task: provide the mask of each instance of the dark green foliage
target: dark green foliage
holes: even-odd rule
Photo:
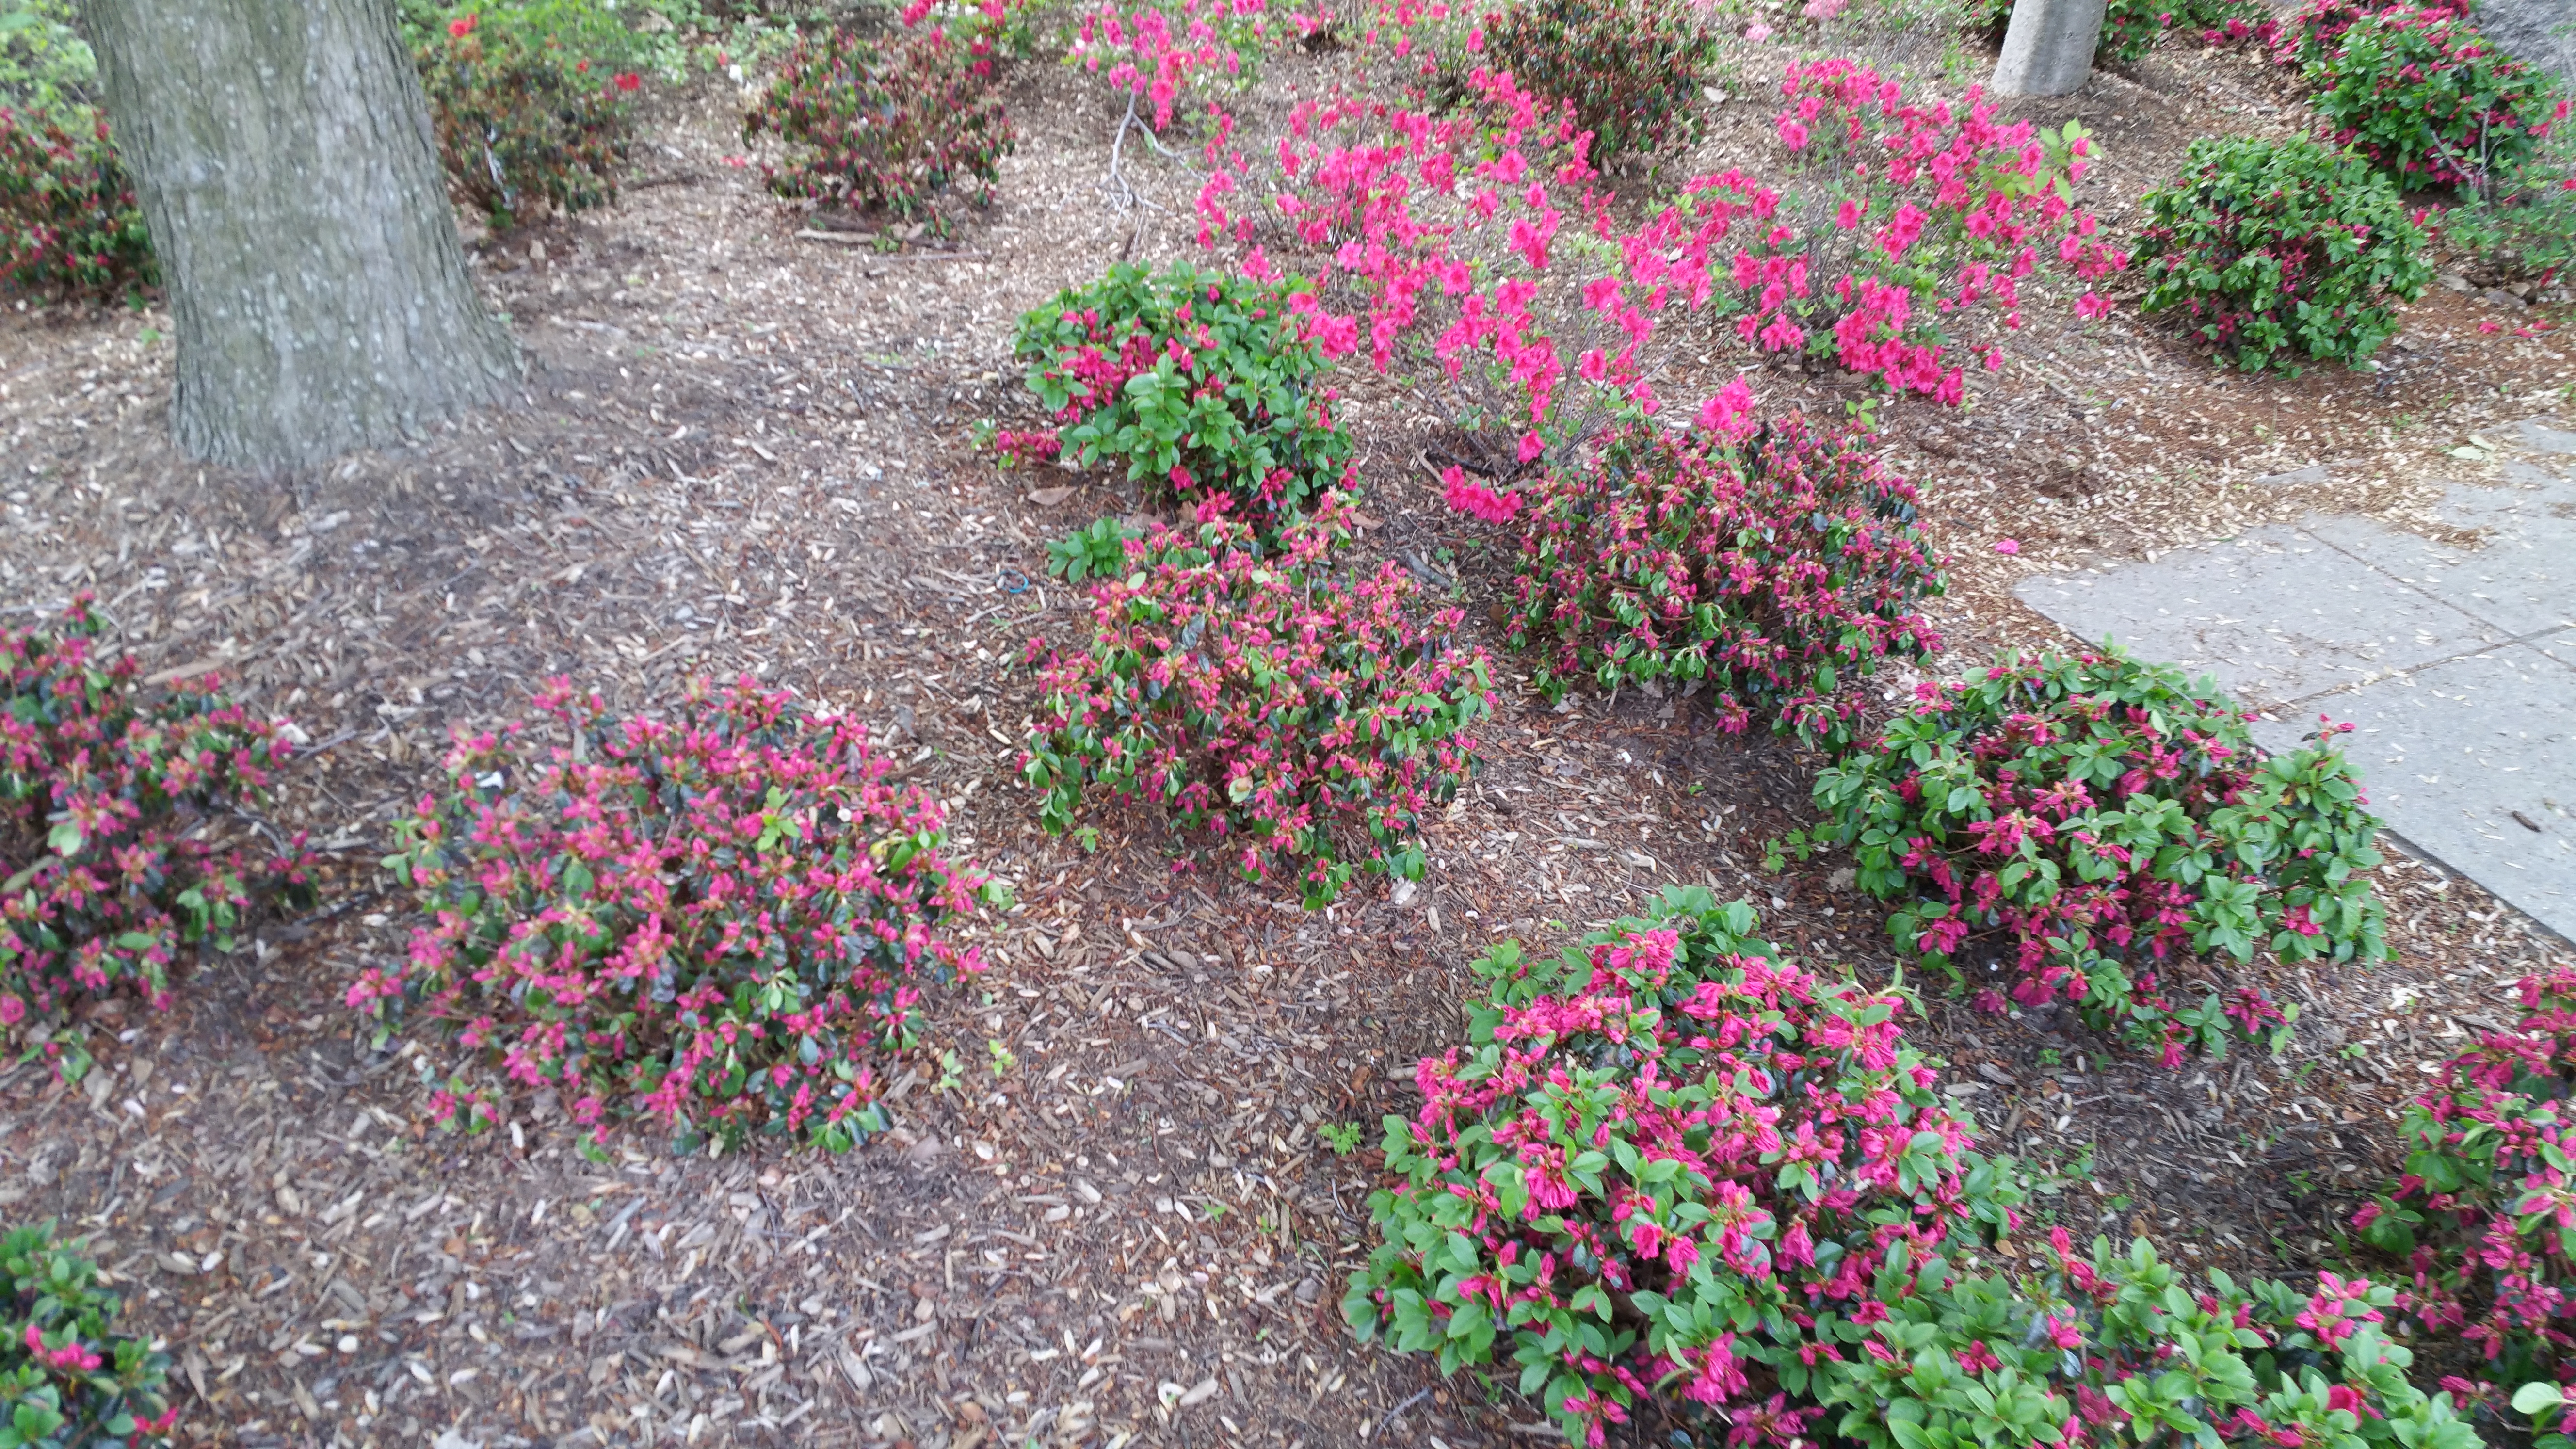
[[[2193,141],[2182,179],[2145,197],[2150,220],[2137,254],[2152,283],[2141,304],[2144,313],[2176,313],[2224,359],[2250,371],[2270,367],[2295,372],[2303,360],[2361,361],[2396,333],[2399,326],[2391,302],[2416,300],[2433,277],[2423,238],[2392,182],[2359,157],[2301,137],[2282,141],[2236,136]]]

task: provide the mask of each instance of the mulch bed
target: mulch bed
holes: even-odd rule
[[[1033,683],[1011,664],[1029,634],[1073,627],[1073,600],[1042,577],[1043,540],[1135,498],[1101,479],[1000,474],[968,445],[977,422],[1016,415],[1009,320],[1116,258],[1186,255],[1189,180],[1130,156],[1137,208],[1102,190],[1115,111],[1071,74],[1030,66],[1010,93],[1025,138],[996,206],[951,247],[886,254],[801,236],[741,167],[723,96],[671,104],[645,151],[656,169],[617,209],[483,245],[477,266],[532,358],[525,404],[444,427],[418,447],[275,483],[210,475],[168,449],[165,317],[34,308],[0,320],[0,597],[14,626],[92,588],[152,670],[220,668],[258,708],[294,716],[315,748],[285,779],[276,825],[311,829],[332,865],[325,907],[198,965],[168,1014],[99,1007],[100,1071],[70,1087],[29,1065],[0,1076],[0,1207],[87,1234],[182,1368],[185,1442],[235,1445],[914,1444],[1496,1444],[1533,1442],[1534,1408],[1353,1343],[1337,1304],[1366,1236],[1379,1114],[1411,1110],[1411,1062],[1454,1039],[1470,960],[1506,934],[1548,947],[1680,880],[1750,897],[1795,951],[1882,979],[1892,968],[1879,913],[1827,859],[1762,874],[1762,843],[1803,820],[1813,764],[1779,743],[1724,737],[1691,702],[1634,693],[1549,706],[1528,691],[1485,612],[1509,584],[1502,540],[1443,509],[1416,460],[1443,432],[1394,386],[1350,379],[1376,551],[1449,560],[1504,689],[1484,772],[1432,836],[1430,878],[1318,912],[1202,872],[1148,819],[1110,820],[1095,855],[1038,834],[1014,768]],[[559,672],[643,708],[692,675],[750,672],[873,720],[1021,904],[976,926],[995,968],[968,989],[939,994],[891,1105],[898,1129],[840,1159],[774,1150],[682,1158],[639,1129],[590,1161],[551,1102],[519,1101],[505,1129],[465,1139],[424,1128],[420,1078],[450,1065],[433,1050],[356,1036],[338,998],[360,965],[399,952],[413,919],[374,868],[452,727],[504,719]],[[1893,456],[1921,481],[1954,584],[1934,613],[1962,663],[1994,644],[2054,637],[2009,591],[2024,572],[2141,555],[2321,508],[2418,518],[2476,429],[2529,412],[2573,373],[2563,343],[2475,330],[2502,303],[2441,289],[2408,314],[2413,347],[2382,374],[2233,379],[2134,319],[2087,327],[2043,307],[1963,413],[1886,409]],[[2043,1177],[2042,1217],[2088,1231],[2145,1233],[2189,1265],[2279,1273],[2337,1261],[2349,1207],[2392,1167],[2394,1109],[2467,1031],[2507,1020],[2509,983],[2560,949],[2467,882],[2403,861],[2384,874],[2396,960],[2384,969],[2231,971],[2305,1007],[2292,1050],[2160,1071],[2050,1013],[1982,1017],[1919,981],[1953,1093]],[[2248,62],[2172,51],[2090,91],[2116,213],[2224,106],[2251,127],[2297,123]],[[1700,160],[1753,146],[1769,112],[1733,104]],[[1764,373],[1762,396],[1835,406],[1831,381]],[[1334,61],[1292,56],[1263,83],[1272,99]],[[2255,483],[2321,460],[2339,465],[2319,483]],[[1323,1141],[1342,1123],[1367,1129],[1349,1156]]]

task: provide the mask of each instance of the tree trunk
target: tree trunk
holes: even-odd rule
[[[2078,90],[2088,77],[2106,13],[2106,0],[2016,0],[1990,89],[1994,94],[2008,96],[2063,96]]]
[[[116,143],[133,175],[172,310],[177,348],[173,433],[187,454],[228,466],[265,471],[312,465],[349,449],[418,435],[427,424],[499,399],[520,373],[508,329],[486,312],[468,276],[419,80],[399,37],[393,0],[82,0]]]

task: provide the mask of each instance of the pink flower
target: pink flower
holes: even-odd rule
[[[1996,553],[2008,556],[2016,556],[2020,551],[2020,545],[2016,540],[2009,538],[1996,540],[1992,547]]]
[[[447,27],[448,34],[453,38],[463,38],[473,32],[478,23],[479,15],[470,14],[462,18],[450,22]]]
[[[1775,33],[1771,27],[1764,23],[1756,22],[1748,27],[1743,34],[1743,38],[1749,42],[1760,43],[1768,40]]]
[[[1444,471],[1444,501],[1452,508],[1491,523],[1507,523],[1516,515],[1519,505],[1518,495],[1501,493],[1468,479],[1462,468],[1453,465]]]

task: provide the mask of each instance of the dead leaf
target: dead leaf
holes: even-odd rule
[[[1071,497],[1076,490],[1072,485],[1032,490],[1027,496],[1028,501],[1038,506],[1047,507],[1057,506]]]

